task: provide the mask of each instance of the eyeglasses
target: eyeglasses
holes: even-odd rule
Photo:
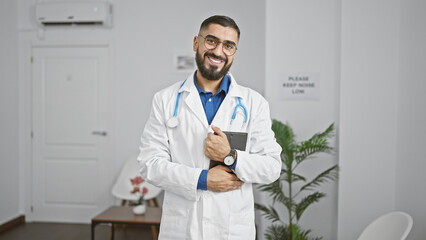
[[[197,35],[199,36],[203,38],[204,38],[204,44],[207,49],[212,50],[216,48],[221,42],[222,44],[222,49],[225,54],[225,55],[230,56],[234,55],[237,49],[237,47],[235,43],[231,41],[220,41],[216,38],[212,36],[209,35],[205,37],[201,35]]]

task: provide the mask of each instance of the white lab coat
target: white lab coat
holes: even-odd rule
[[[234,173],[245,183],[237,190],[220,193],[209,191],[197,190],[198,177],[203,169],[208,169],[210,160],[204,155],[205,142],[208,132],[212,131],[209,125],[197,90],[193,80],[193,73],[179,90],[182,82],[177,83],[156,93],[153,99],[151,113],[141,138],[140,154],[138,159],[142,176],[149,182],[165,190],[159,238],[163,240],[174,239],[213,240],[248,240],[255,239],[254,205],[252,183],[270,183],[279,178],[281,169],[280,146],[276,143],[272,129],[268,103],[260,94],[248,88],[239,86],[230,73],[229,76],[231,81],[228,93],[223,101],[211,124],[219,127],[223,131],[237,131],[248,132],[248,137],[246,151],[237,151],[238,161]],[[176,128],[168,128],[165,122],[173,116],[178,92],[182,92],[177,113],[180,123]],[[243,125],[244,121],[244,114],[242,109],[238,107],[236,119],[231,123],[231,118],[235,107],[238,102],[237,97],[241,97],[242,104],[246,107],[248,114],[247,123]]]

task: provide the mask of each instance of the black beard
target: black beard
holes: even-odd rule
[[[208,69],[204,66],[202,57],[197,50],[196,55],[196,61],[198,69],[201,75],[208,80],[214,81],[222,79],[228,72],[232,64],[227,65],[228,61],[228,59],[221,57],[216,56],[212,53],[207,52],[204,56],[205,59],[208,55],[216,59],[219,59],[224,61],[224,67],[219,71],[217,71],[218,67],[216,66],[210,66],[210,69]]]

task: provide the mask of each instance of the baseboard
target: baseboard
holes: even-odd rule
[[[25,215],[21,215],[17,217],[8,221],[3,224],[0,225],[0,233],[1,233],[15,227],[25,223]]]

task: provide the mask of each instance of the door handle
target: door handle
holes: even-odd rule
[[[107,132],[105,131],[93,131],[92,133],[93,135],[97,135],[106,136],[107,134]]]

